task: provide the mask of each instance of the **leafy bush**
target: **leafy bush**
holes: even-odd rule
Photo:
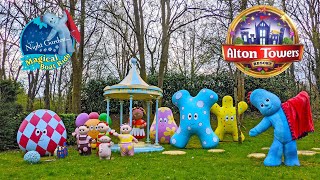
[[[184,89],[188,90],[193,97],[203,88],[211,89],[217,93],[219,97],[218,103],[221,103],[222,98],[227,95],[234,96],[234,81],[232,76],[230,77],[229,73],[224,72],[219,74],[201,75],[197,75],[191,78],[178,73],[166,73],[163,86],[163,97],[161,106],[171,107],[176,114],[178,110],[171,102],[171,98],[175,92]],[[279,96],[281,100],[285,101],[295,95],[295,92],[285,90],[289,87],[294,87],[294,82],[284,72],[280,75],[266,79],[261,79],[245,76],[245,94],[258,88],[263,88],[273,92]],[[101,112],[106,112],[106,106],[103,95],[103,88],[107,85],[111,86],[118,83],[115,79],[109,79],[105,81],[101,80],[91,80],[85,86],[82,99],[82,112],[89,112],[94,111]],[[111,100],[110,107],[110,114],[119,114],[120,107],[119,106],[119,102],[115,100]],[[157,86],[158,82],[158,75],[148,76],[148,84]],[[128,113],[129,105],[129,101],[125,101],[124,106],[124,113]],[[141,105],[141,102],[134,102],[134,106]]]
[[[17,104],[15,101],[16,101],[18,92],[20,87],[20,85],[12,81],[8,80],[3,80],[1,81],[0,82],[0,128],[0,151],[16,148],[18,147],[16,140],[16,134],[20,125],[22,121],[22,117],[24,117],[22,106]]]
[[[74,145],[76,144],[76,140],[75,137],[72,136],[72,132],[74,132],[75,128],[75,123],[76,115],[74,114],[59,114],[59,116],[62,120],[66,128],[67,132],[67,144],[70,145]]]

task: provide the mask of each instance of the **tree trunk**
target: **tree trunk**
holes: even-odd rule
[[[45,74],[46,82],[45,81],[44,97],[44,108],[46,109],[50,109],[50,74],[48,69]]]
[[[161,51],[160,64],[159,68],[158,85],[159,88],[163,88],[164,74],[164,72],[168,63],[169,44],[170,40],[169,27],[171,10],[170,7],[170,0],[161,0],[161,19],[162,33],[161,46],[162,44]]]
[[[28,75],[28,84],[29,84],[27,97],[27,104],[26,111],[29,112],[33,111],[33,105],[35,98],[37,90],[37,86],[39,78],[39,69],[37,69],[35,73],[35,75],[33,71],[31,71]]]
[[[241,126],[243,119],[243,114],[241,115],[239,115],[238,110],[238,102],[243,101],[244,101],[245,92],[244,85],[244,74],[238,69],[236,69],[235,76],[235,99],[236,117],[238,125],[238,142],[241,143],[242,143],[243,140],[241,136]],[[247,0],[242,0],[240,6],[241,9],[239,10],[241,11],[245,10],[247,6]]]
[[[81,109],[81,96],[82,80],[82,76],[84,57],[84,34],[85,12],[85,0],[81,0],[80,21],[80,32],[81,40],[78,53],[76,49],[71,58],[72,64],[72,80],[73,78],[72,85],[72,112],[78,114],[76,113],[80,113]],[[74,0],[70,0],[70,13],[74,18],[75,16],[75,11],[74,13],[75,6],[76,4]]]
[[[144,23],[143,12],[142,7],[141,0],[133,0],[134,12],[135,28],[135,32],[137,40],[139,53],[140,67],[140,75],[143,80],[147,81],[146,69],[145,64],[145,57],[144,38]]]

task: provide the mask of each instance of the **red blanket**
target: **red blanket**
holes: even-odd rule
[[[67,19],[68,19],[66,23],[67,26],[69,30],[72,37],[74,37],[77,42],[80,43],[81,39],[80,33],[72,18],[72,17],[69,12],[70,11],[66,10],[65,11],[67,15]]]
[[[312,114],[310,105],[310,101],[308,93],[304,91],[301,91],[297,96],[290,99],[286,102],[282,103],[282,107],[287,118],[292,136],[293,140],[301,138],[305,136],[310,132],[314,132],[314,127],[312,118]]]

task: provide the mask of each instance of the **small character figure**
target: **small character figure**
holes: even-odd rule
[[[103,136],[98,139],[100,143],[98,147],[100,149],[98,150],[99,154],[100,160],[105,159],[110,160],[111,158],[111,151],[110,147],[113,145],[113,142],[112,142],[110,137],[106,136]]]
[[[66,13],[65,11],[62,18],[60,18],[53,14],[49,13],[45,13],[42,17],[41,20],[53,28],[47,38],[47,42],[48,41],[52,40],[58,33],[59,39],[59,49],[58,54],[60,55],[64,55],[68,53],[72,53],[74,52],[74,48],[72,42],[71,35],[70,37],[70,32],[66,24],[66,23],[68,20],[68,18]]]
[[[91,147],[90,143],[95,143],[95,139],[94,141],[89,135],[88,137],[89,127],[87,126],[83,125],[79,127],[78,126],[79,132],[79,133],[80,134],[76,135],[78,146],[78,150],[80,155],[90,155],[91,153]],[[74,136],[75,134],[76,133],[71,134]]]
[[[109,126],[108,123],[102,122],[100,122],[97,126],[97,128],[99,132],[99,133],[96,139],[97,139],[97,141],[96,145],[98,148],[97,155],[99,151],[99,146],[101,143],[99,139],[104,136],[109,136],[113,134],[109,131],[111,131]]]
[[[114,136],[118,137],[120,141],[119,144],[121,155],[122,156],[133,156],[134,154],[134,146],[132,142],[138,143],[138,140],[133,136],[130,133],[132,129],[129,125],[125,124],[122,124],[120,128],[120,132],[123,134],[119,134],[114,130],[110,131],[112,132]]]
[[[99,118],[98,120],[99,114],[96,112],[92,112],[88,115],[89,119],[84,123],[89,127],[89,131],[88,134],[91,138],[95,140],[92,144],[91,142],[91,147],[92,149],[96,149],[97,146],[96,141],[97,141],[96,139],[99,133],[98,129],[98,125],[100,121]]]
[[[139,139],[143,139],[145,136],[145,132],[144,128],[146,127],[146,122],[142,119],[144,114],[145,114],[145,110],[141,107],[136,107],[132,109],[133,119],[132,123],[133,127],[131,133],[135,138]]]

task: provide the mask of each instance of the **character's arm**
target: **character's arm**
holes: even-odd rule
[[[220,108],[221,108],[216,102],[211,108],[210,110],[212,113],[217,115],[218,113],[219,115]]]
[[[244,113],[248,108],[248,104],[246,102],[242,101],[238,103],[238,113],[239,115]]]
[[[265,117],[264,117],[258,125],[253,128],[249,131],[249,135],[254,137],[255,136],[256,136],[265,131],[272,125],[269,119]]]
[[[62,18],[60,20],[64,25],[67,21],[68,20],[66,12],[64,10]]]
[[[112,135],[118,137],[120,135],[116,132],[114,131],[116,130],[112,130],[110,131]]]
[[[143,127],[142,125],[143,128],[147,126],[147,124],[144,120]]]
[[[136,143],[138,143],[138,140],[134,137],[133,136],[133,141]]]
[[[46,40],[50,41],[56,34],[57,33],[57,29],[56,31],[53,27],[52,29]]]

